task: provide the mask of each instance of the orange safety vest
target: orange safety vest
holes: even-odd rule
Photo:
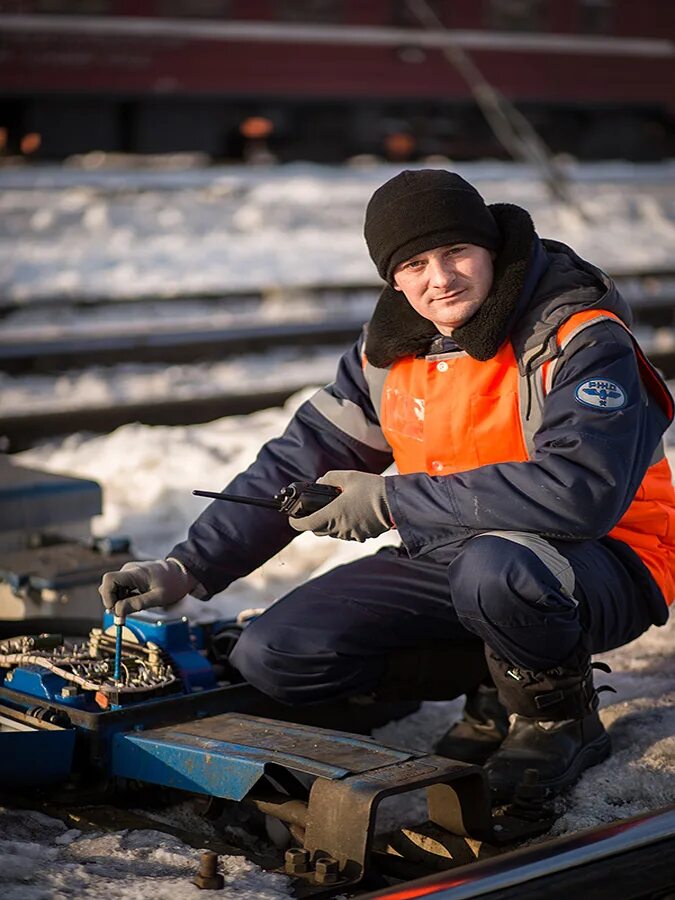
[[[530,458],[526,436],[521,392],[524,384],[512,345],[506,340],[494,358],[479,362],[462,351],[422,358],[404,357],[393,364],[384,381],[381,398],[380,423],[401,474],[424,472],[430,475],[448,475],[486,465],[508,462],[524,462]],[[669,464],[664,455],[649,467],[627,511],[608,535],[627,543],[644,562],[669,604],[675,599],[675,496]],[[584,328],[602,318],[611,318],[626,327],[616,315],[608,311],[595,309],[574,314],[559,327],[556,338],[560,350]],[[636,345],[637,356],[643,383],[670,408],[671,400],[660,380]],[[553,379],[557,356],[540,367],[542,403]]]

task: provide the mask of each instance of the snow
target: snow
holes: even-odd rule
[[[252,384],[256,391],[287,389],[289,393],[305,386],[310,371],[313,379],[327,384],[332,379],[340,353],[346,346],[315,347],[311,348],[281,348],[261,354],[246,354],[211,363],[179,364],[170,365],[125,363],[109,367],[99,366],[65,371],[51,375],[34,374],[15,377],[0,371],[0,395],[2,399],[2,411],[5,416],[30,416],[43,412],[97,408],[166,399],[193,399],[250,393]]]
[[[303,163],[273,168],[220,167],[172,171],[93,170],[51,167],[0,170],[0,300],[19,305],[0,319],[0,342],[43,340],[50,337],[176,329],[234,327],[255,322],[285,322],[361,314],[365,322],[376,297],[378,280],[361,235],[365,204],[374,189],[398,170],[386,165],[332,168]],[[489,202],[516,202],[530,209],[540,234],[566,241],[584,256],[615,273],[635,269],[672,269],[675,238],[675,161],[646,165],[622,163],[568,164],[573,206],[553,202],[531,168],[525,165],[491,162],[463,163],[456,169],[479,187]],[[270,360],[261,368],[259,355],[207,365],[166,366],[127,364],[74,370],[53,379],[47,376],[0,374],[0,396],[5,415],[137,402],[149,396],[201,397],[238,390],[259,372],[292,389],[307,382],[302,356],[285,352],[278,378]],[[309,304],[301,287],[314,284],[373,284],[372,292],[359,296],[349,308],[343,299],[327,300],[320,309]],[[175,297],[200,291],[216,295],[239,290],[265,290],[264,301],[214,299],[161,303],[135,299],[141,296]],[[102,296],[128,300],[121,305],[92,309],[69,306],[68,297],[83,301]],[[331,371],[332,361],[325,355],[320,372]],[[672,342],[671,334],[661,337],[660,344]]]
[[[365,205],[372,191],[399,169],[384,165],[330,168],[305,163],[273,168],[215,167],[203,170],[164,172],[85,171],[52,167],[0,171],[0,296],[27,304],[38,298],[74,295],[86,297],[229,290],[283,285],[377,283],[361,234]],[[553,202],[530,166],[504,163],[463,163],[453,168],[476,184],[489,202],[516,202],[530,210],[541,236],[554,236],[610,270],[672,266],[672,248],[675,237],[675,162],[645,165],[621,163],[569,164],[574,206]]]
[[[49,295],[130,296],[139,291],[165,294],[189,291],[351,281],[375,284],[360,234],[364,203],[373,189],[395,171],[387,167],[329,170],[314,166],[291,166],[271,170],[213,169],[184,172],[94,172],[48,168],[0,172],[0,292],[24,304],[30,327],[69,327],[57,304],[33,318],[32,303]],[[16,461],[53,471],[96,478],[104,489],[104,514],[93,522],[97,534],[124,533],[131,537],[139,559],[163,556],[207,502],[190,494],[193,488],[219,490],[251,461],[262,443],[281,432],[294,409],[314,389],[303,389],[283,407],[195,426],[167,428],[130,424],[104,436],[76,434],[17,455]],[[589,772],[559,804],[560,814],[551,834],[563,834],[663,805],[675,798],[675,621],[651,630],[629,646],[604,655],[614,672],[598,679],[617,688],[618,694],[603,694],[602,717],[614,741],[614,756]],[[155,898],[197,898],[198,890],[190,884],[199,853],[162,830],[80,831],[35,811],[0,809],[0,895],[8,900],[55,900],[68,897]],[[490,164],[461,165],[459,171],[478,184],[490,201],[518,202],[532,210],[541,233],[565,240],[596,263],[618,270],[637,266],[673,268],[672,246],[675,235],[675,162],[654,166],[607,164],[572,167],[574,192],[583,214],[550,201],[527,167]],[[317,386],[330,377],[334,350],[313,359],[271,355],[204,366],[118,370],[90,370],[36,381],[32,391],[4,377],[0,383],[3,408],[47,409],[50,393],[113,404],[125,398],[180,390],[180,384],[240,384],[255,375],[276,381],[285,365],[291,379],[309,367]],[[254,573],[205,605],[188,597],[177,610],[203,622],[252,607],[265,607],[314,573],[366,553],[395,538],[389,534],[363,547],[305,534]],[[461,702],[423,704],[419,712],[376,733],[381,741],[428,750],[459,713]],[[290,896],[288,882],[237,856],[222,857],[227,884],[222,898],[278,898]],[[401,806],[382,810],[385,824]],[[20,327],[17,319],[0,324],[0,330]]]
[[[73,897],[96,900],[102,896],[123,900],[194,900],[204,895],[191,881],[197,870],[199,853],[176,838],[159,830],[125,830],[113,833],[84,833],[68,828],[60,821],[34,811],[16,811],[0,808],[0,832],[13,835],[12,840],[0,838],[0,893],[7,900],[62,900]],[[224,900],[270,900],[291,895],[285,877],[266,872],[242,857],[228,856],[219,867],[225,879],[225,888],[217,894]]]

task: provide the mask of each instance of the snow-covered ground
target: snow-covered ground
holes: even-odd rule
[[[299,164],[273,168],[219,167],[179,171],[118,171],[47,167],[0,170],[0,300],[20,305],[0,320],[0,343],[120,331],[222,327],[360,314],[365,320],[376,296],[377,277],[361,235],[365,204],[373,190],[396,171],[392,166],[376,165],[334,168]],[[531,168],[524,165],[484,162],[460,164],[456,170],[477,184],[490,202],[516,202],[530,209],[540,234],[567,241],[582,255],[614,272],[675,267],[675,162],[647,165],[619,163],[570,164],[572,207],[553,202]],[[272,358],[263,366],[258,356],[204,366],[138,365],[131,359],[123,365],[73,370],[54,379],[37,375],[0,375],[0,400],[5,416],[122,402],[131,403],[162,395],[186,397],[228,393],[263,377],[294,387],[306,383],[307,367],[298,355],[286,354],[277,367]],[[349,308],[343,297],[311,307],[300,289],[289,298],[289,289],[315,284],[355,284],[373,284],[372,293],[358,296]],[[135,302],[139,295],[175,296],[202,291],[212,294],[250,289],[265,290],[264,300]],[[72,308],[64,300],[123,297],[130,302],[96,309]],[[660,342],[672,342],[672,335],[661,335]],[[333,364],[326,356],[320,372]],[[53,299],[47,307],[34,301]]]
[[[51,167],[0,171],[0,295],[28,303],[38,297],[74,294],[80,296],[135,296],[141,293],[169,293],[318,283],[375,283],[376,279],[361,236],[364,209],[371,192],[398,169],[382,165],[330,168],[305,163],[267,169],[228,167],[176,172],[144,172],[86,171]],[[553,202],[530,166],[505,163],[483,162],[458,164],[454,169],[477,185],[489,202],[514,202],[530,209],[540,235],[564,240],[602,266],[614,270],[672,266],[675,237],[675,162],[645,165],[620,163],[570,164],[574,207]]]
[[[373,277],[359,231],[368,194],[395,170],[385,167],[352,171],[299,166],[275,170],[208,170],[183,174],[141,173],[123,175],[52,170],[0,172],[1,294],[26,302],[57,293],[130,295],[139,290],[162,292],[367,279]],[[105,512],[95,523],[97,533],[124,532],[132,537],[139,559],[165,554],[205,504],[190,493],[193,488],[219,489],[252,460],[263,441],[279,433],[306,391],[293,397],[284,407],[196,426],[171,428],[128,425],[106,436],[73,435],[17,455],[17,461],[51,470],[96,478],[103,485]],[[554,835],[657,807],[675,798],[675,625],[672,619],[666,627],[649,631],[630,646],[605,655],[615,672],[605,679],[619,694],[605,695],[602,716],[613,737],[615,753],[608,761],[588,772],[561,805]],[[188,884],[197,854],[179,840],[153,831],[82,834],[38,813],[0,810],[0,896],[13,900],[54,900],[69,897],[197,898],[197,889]],[[518,202],[532,209],[541,233],[568,241],[585,256],[615,270],[636,266],[674,268],[675,164],[639,167],[620,164],[578,167],[575,190],[584,214],[551,202],[526,167],[480,164],[459,169],[478,184],[489,200]],[[202,619],[267,605],[313,573],[369,551],[391,537],[356,546],[304,534],[255,573],[205,605],[188,598],[180,610]],[[459,712],[460,703],[425,704],[417,714],[378,732],[382,741],[428,749]],[[236,857],[224,859],[228,882],[223,898],[288,897],[288,882]],[[172,390],[173,384],[158,373],[159,389]],[[98,377],[105,391],[107,372],[102,369]],[[10,387],[0,382],[0,401]],[[311,369],[319,384],[326,374]],[[241,369],[233,379],[248,377]]]
[[[210,363],[176,364],[141,364],[129,362],[111,366],[93,366],[82,369],[72,369],[51,375],[31,374],[15,376],[0,371],[0,394],[2,415],[31,417],[42,412],[77,410],[172,399],[194,400],[209,397],[286,389],[290,393],[305,386],[309,379],[323,384],[332,380],[342,347],[334,346],[306,348],[277,348],[264,353],[249,353]]]

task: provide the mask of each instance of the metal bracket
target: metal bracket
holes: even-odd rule
[[[430,820],[451,833],[487,840],[494,838],[487,785],[483,771],[476,767],[434,756],[425,756],[336,780],[316,779],[310,793],[304,845],[312,861],[327,856],[338,860],[340,873],[350,881],[359,881],[366,871],[373,837],[377,808],[385,797],[426,788]]]
[[[177,787],[214,796],[256,803],[262,810],[304,829],[303,845],[308,857],[307,872],[298,870],[299,886],[307,894],[328,889],[318,875],[330,876],[341,887],[359,881],[366,872],[373,839],[378,805],[385,797],[425,789],[430,821],[450,833],[482,840],[495,841],[486,776],[481,768],[440,757],[384,746],[366,737],[231,712],[197,721],[141,732],[119,734],[114,737],[111,771],[119,776]],[[269,796],[262,780],[270,775],[277,783],[283,770],[292,775],[305,774],[312,782],[308,801],[291,793]],[[328,860],[338,871],[323,872]]]

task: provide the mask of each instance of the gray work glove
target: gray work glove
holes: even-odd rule
[[[349,471],[329,471],[316,482],[341,487],[341,494],[320,510],[306,516],[289,518],[289,522],[296,531],[312,531],[318,535],[327,535],[331,537],[362,542],[369,538],[377,536],[395,527],[386,501],[385,480],[383,476],[347,470]]]
[[[143,610],[152,607],[167,607],[179,601],[197,585],[197,579],[188,572],[178,560],[171,558],[161,560],[138,562],[134,561],[124,564],[121,570],[104,574],[99,590],[105,608],[113,611],[116,616],[125,616],[130,612]]]

